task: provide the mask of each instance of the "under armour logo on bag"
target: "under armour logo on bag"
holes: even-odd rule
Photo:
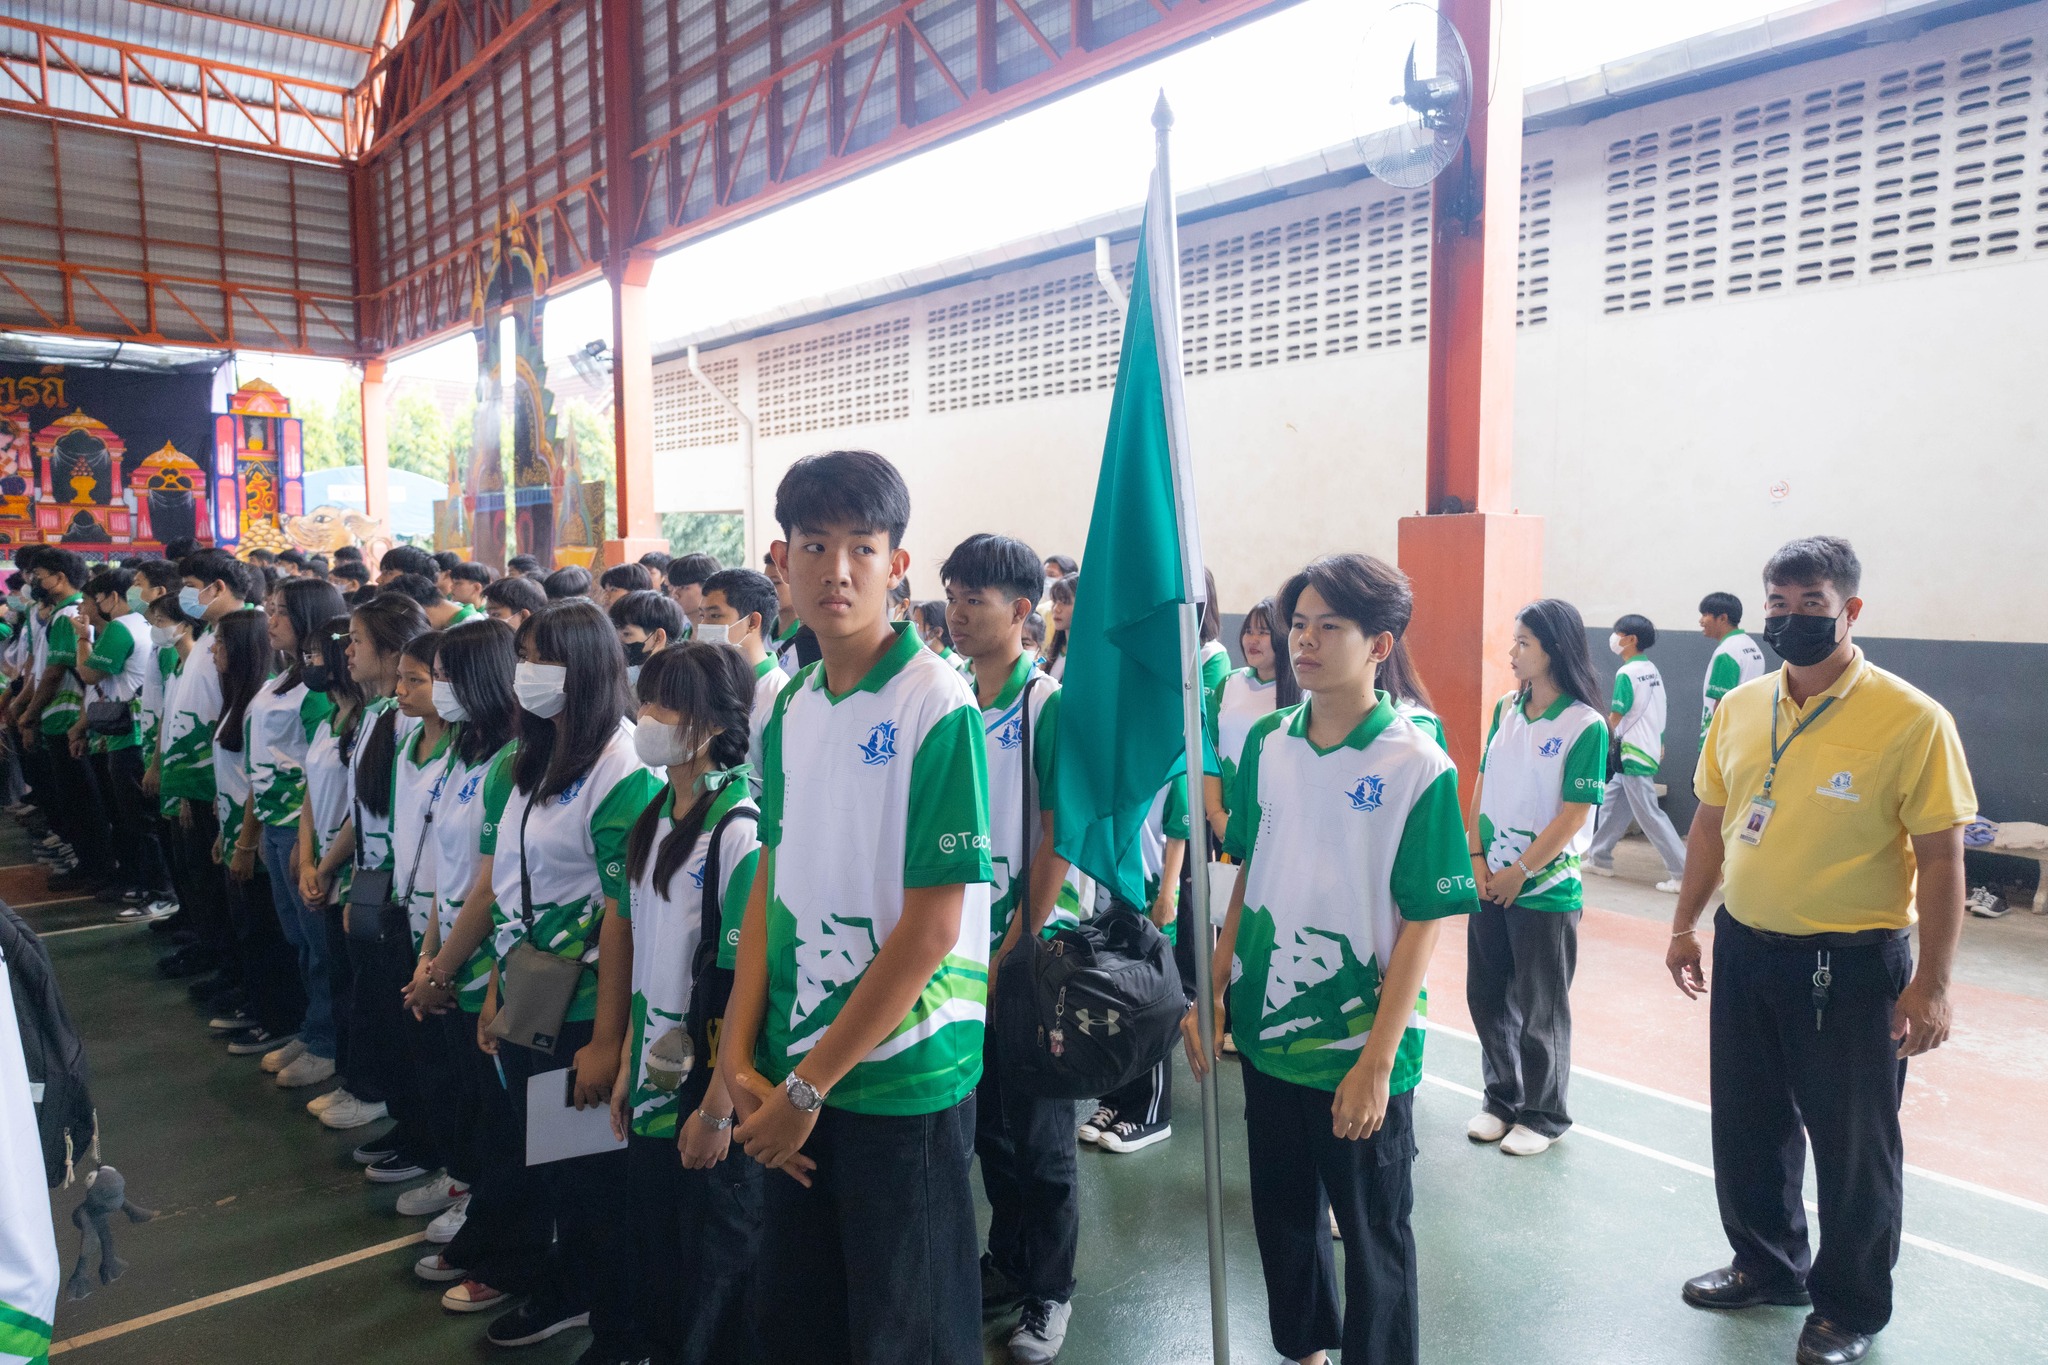
[[[1101,1015],[1093,1015],[1086,1007],[1076,1011],[1073,1017],[1076,1024],[1084,1034],[1093,1034],[1099,1025],[1108,1036],[1114,1036],[1121,1032],[1120,1019],[1120,1012],[1114,1009],[1107,1010]]]

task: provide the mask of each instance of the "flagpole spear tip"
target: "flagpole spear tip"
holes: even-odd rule
[[[1169,131],[1174,125],[1174,115],[1167,100],[1165,92],[1162,87],[1152,115],[1152,125],[1160,132]]]

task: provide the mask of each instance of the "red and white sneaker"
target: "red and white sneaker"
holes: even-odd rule
[[[502,1305],[512,1297],[506,1292],[472,1279],[465,1279],[444,1293],[440,1302],[448,1312],[467,1313],[488,1311]]]
[[[396,1200],[395,1210],[400,1216],[414,1217],[435,1215],[450,1207],[468,1192],[468,1186],[442,1175],[405,1191]]]

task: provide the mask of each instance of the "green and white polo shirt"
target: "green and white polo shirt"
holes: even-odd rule
[[[750,719],[748,762],[753,771],[751,779],[753,790],[758,792],[762,777],[762,751],[766,729],[773,712],[776,699],[790,680],[790,676],[777,663],[774,656],[768,655],[754,666],[755,690]]]
[[[12,964],[0,957],[0,998],[8,999],[11,1007],[0,1013],[0,1150],[9,1158],[0,1162],[0,1359],[12,1365],[46,1365],[62,1278],[51,1223],[36,1113],[39,1091],[32,1091],[10,987]]]
[[[221,682],[213,651],[214,633],[210,627],[195,638],[189,650],[166,683],[164,723],[160,733],[160,791],[165,800],[188,799],[212,803],[216,793],[212,737],[222,709]]]
[[[236,852],[240,842],[242,825],[251,797],[252,791],[247,764],[249,739],[246,710],[241,735],[241,751],[230,750],[221,743],[222,733],[230,728],[226,723],[217,724],[212,744],[213,768],[216,786],[215,811],[219,823],[224,862]]]
[[[1217,753],[1226,802],[1234,791],[1237,768],[1245,741],[1253,726],[1276,709],[1277,680],[1260,680],[1253,668],[1245,667],[1228,673],[1218,685],[1205,691],[1205,711],[1211,742]]]
[[[1377,1017],[1380,989],[1404,922],[1473,913],[1479,906],[1459,804],[1456,768],[1432,736],[1400,714],[1383,691],[1376,706],[1333,749],[1320,750],[1307,738],[1313,700],[1263,718],[1246,737],[1227,837],[1227,850],[1245,864],[1245,897],[1235,943],[1230,992],[1234,1039],[1245,1060],[1268,1076],[1333,1092],[1354,1064]],[[1399,1043],[1389,1088],[1395,1095],[1415,1088],[1421,1073],[1426,992],[1420,995]]]
[[[785,675],[793,678],[801,669],[796,642],[802,627],[801,621],[797,620],[785,631],[775,636],[769,652]]]
[[[88,731],[89,748],[93,753],[107,753],[134,748],[141,742],[140,721],[149,676],[154,672],[154,662],[148,647],[149,629],[141,614],[131,612],[117,618],[99,632],[88,660],[89,667],[105,676],[98,682],[87,685],[86,691],[90,701],[127,703],[134,721],[126,735],[102,735]]]
[[[316,725],[308,743],[304,767],[306,782],[305,801],[312,814],[315,861],[323,857],[351,816],[351,797],[353,790],[353,766],[342,757],[341,718],[339,712],[331,710]],[[355,738],[360,741],[364,733],[359,727]]]
[[[513,780],[515,745],[496,761],[484,784],[485,814],[478,847],[493,858],[493,893],[500,912],[493,948],[501,961],[523,937],[559,956],[595,962],[605,897],[618,901],[626,895],[626,846],[632,825],[663,783],[637,760],[630,723],[621,720],[588,772],[564,790],[534,805],[524,829],[524,864],[531,884],[533,924],[530,933],[522,918],[521,825],[531,799]],[[566,1023],[595,1019],[597,973],[585,972],[565,1017]]]
[[[1666,700],[1660,672],[1646,657],[1640,655],[1623,664],[1616,675],[1611,711],[1623,717],[1616,731],[1621,743],[1622,772],[1625,776],[1654,776],[1661,762],[1666,714]]]
[[[1766,662],[1760,647],[1751,636],[1736,628],[1719,642],[1710,660],[1703,686],[1703,705],[1700,734],[1703,742],[1715,710],[1721,698],[1741,684],[1762,676],[1766,669]]]
[[[1395,708],[1398,714],[1415,724],[1434,739],[1436,743],[1448,753],[1448,743],[1440,717],[1417,703],[1404,699],[1395,701]]]
[[[1051,809],[1060,687],[1036,669],[1030,655],[1021,655],[993,705],[980,709],[988,779],[992,870],[990,928],[991,952],[1000,945],[1029,890],[1014,879],[1013,871],[1020,867],[1028,827],[1029,851],[1034,860],[1043,851],[1042,811]],[[1043,931],[1047,933],[1079,923],[1082,873],[1071,869]],[[1023,767],[1025,724],[1030,726],[1032,771],[1027,780]],[[1033,680],[1028,721],[1024,714],[1024,689]]]
[[[891,1036],[853,1067],[830,1092],[827,1103],[851,1112],[881,1115],[924,1114],[951,1108],[972,1091],[981,1075],[992,869],[985,752],[979,714],[967,683],[898,622],[895,644],[855,687],[838,697],[827,690],[822,660],[800,671],[781,695],[765,736],[761,841],[773,850],[767,904],[768,1003],[756,1064],[774,1082],[786,1078],[829,1027],[903,914],[905,889],[965,884],[957,943]]]
[[[495,754],[470,765],[453,756],[436,807],[428,854],[434,865],[433,895],[443,943],[448,940],[482,862],[480,843],[484,819],[484,788],[494,760],[503,758],[509,763],[514,746],[508,743]],[[455,975],[457,1004],[467,1013],[479,1013],[495,957],[493,943],[503,912],[494,902],[492,930]]]
[[[386,869],[394,866],[393,842],[391,836],[390,803],[386,805],[387,814],[381,816],[354,800],[357,789],[357,776],[371,748],[375,732],[388,714],[394,726],[395,754],[402,754],[418,725],[418,721],[397,712],[395,700],[389,697],[379,697],[369,702],[364,708],[350,758],[350,778],[346,795],[351,818],[361,820],[355,831],[356,845],[350,865],[373,869]],[[394,760],[393,769],[394,783],[399,765]]]
[[[1516,863],[1567,802],[1597,807],[1604,793],[1608,733],[1605,719],[1590,707],[1563,694],[1537,718],[1528,717],[1516,693],[1498,700],[1481,761],[1480,839],[1489,871],[1497,871]],[[1525,908],[1566,912],[1582,908],[1581,859],[1593,836],[1593,821],[1588,818],[1549,865],[1536,869],[1514,903]]]
[[[159,737],[164,717],[166,688],[169,680],[176,671],[179,662],[175,646],[151,647],[148,652],[141,695],[138,702],[139,742],[146,760],[158,752]]]
[[[42,641],[42,654],[32,681],[39,682],[43,671],[51,666],[63,669],[62,674],[40,717],[42,734],[47,737],[64,736],[78,719],[83,700],[83,683],[74,669],[78,639],[77,625],[82,594],[74,593],[56,605]]]
[[[711,802],[692,848],[663,891],[654,886],[659,851],[674,829],[674,788],[664,785],[655,798],[662,806],[645,868],[619,903],[620,915],[632,922],[633,956],[628,1091],[633,1133],[644,1137],[673,1138],[677,1132],[679,1076],[672,1070],[663,1076],[658,1065],[650,1070],[650,1053],[664,1037],[682,1029],[692,996],[692,968],[702,932],[704,887],[712,832],[734,808],[754,809],[745,780],[729,781]],[[719,857],[720,885],[713,889],[723,934],[717,953],[717,965],[729,970],[734,966],[740,929],[759,860],[757,821],[735,819],[725,830]],[[697,1057],[697,1068],[711,1067],[711,1057]]]
[[[410,735],[399,751],[395,763],[391,829],[394,860],[393,896],[407,896],[408,921],[416,949],[424,942],[427,925],[435,914],[438,863],[431,842],[431,827],[426,823],[430,810],[438,820],[439,799],[448,770],[452,730],[445,728],[435,744],[427,746],[424,724],[416,720]]]
[[[266,684],[247,708],[249,737],[244,755],[258,821],[266,827],[296,826],[306,793],[306,766],[313,735],[334,708],[328,694],[312,691],[300,681],[285,689],[282,676]]]

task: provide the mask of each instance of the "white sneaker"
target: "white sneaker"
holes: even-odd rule
[[[279,1073],[306,1052],[306,1046],[301,1038],[294,1038],[282,1047],[265,1054],[260,1063],[261,1069],[264,1073],[274,1075]]]
[[[1489,1111],[1482,1111],[1467,1122],[1466,1131],[1468,1138],[1476,1142],[1492,1144],[1500,1142],[1510,1133],[1509,1124]]]
[[[444,1175],[405,1191],[396,1200],[395,1210],[400,1216],[415,1217],[435,1215],[451,1207],[467,1193],[467,1186]]]
[[[415,1276],[426,1283],[447,1283],[466,1279],[467,1271],[449,1264],[438,1250],[417,1260],[414,1267]]]
[[[453,1241],[466,1221],[467,1212],[470,1202],[470,1195],[466,1192],[430,1223],[425,1230],[424,1238],[430,1244],[445,1245]]]
[[[350,1095],[326,1107],[319,1115],[320,1122],[329,1129],[344,1130],[365,1126],[389,1116],[387,1106],[384,1102],[369,1103]]]
[[[1507,1134],[1500,1144],[1500,1151],[1515,1156],[1538,1156],[1548,1150],[1554,1140],[1518,1123]]]
[[[346,1098],[352,1098],[344,1086],[314,1097],[306,1103],[306,1111],[317,1118],[328,1108]]]
[[[1682,880],[1678,878],[1669,878],[1656,884],[1655,889],[1660,892],[1671,894],[1676,894],[1680,892],[1682,885]]]
[[[1611,864],[1603,865],[1586,859],[1582,864],[1582,869],[1595,875],[1603,877],[1612,878],[1617,876],[1617,871]]]
[[[274,1083],[280,1088],[295,1088],[322,1083],[332,1078],[335,1073],[334,1059],[325,1058],[306,1052],[297,1057],[277,1073]],[[321,1110],[325,1110],[330,1105],[322,1103]],[[330,1096],[341,1092],[329,1092]],[[329,1096],[321,1096],[324,1101]]]
[[[1066,1337],[1072,1310],[1070,1303],[1027,1299],[1023,1306],[1020,1322],[1008,1340],[1011,1359],[1021,1365],[1048,1365],[1058,1356]]]

